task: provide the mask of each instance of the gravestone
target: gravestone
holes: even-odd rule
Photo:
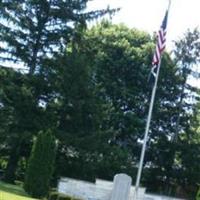
[[[130,190],[132,181],[131,177],[125,174],[117,174],[114,178],[114,182],[113,189],[111,195],[111,200],[129,200]]]

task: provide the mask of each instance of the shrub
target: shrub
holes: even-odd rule
[[[57,192],[51,192],[49,195],[48,200],[57,200],[59,195],[59,193]]]
[[[61,195],[59,195],[57,200],[74,200],[69,196],[68,196],[60,194]]]
[[[61,195],[59,195],[57,200],[82,200],[80,199],[74,198],[69,196],[60,194]]]
[[[48,132],[40,132],[38,135],[37,139],[35,140],[29,160],[25,178],[24,188],[26,192],[35,198],[39,198],[43,197],[47,195],[49,189],[50,181],[53,171],[54,163],[55,159],[56,147],[55,138],[50,131],[46,131]]]
[[[50,192],[48,196],[48,200],[82,200],[82,199],[70,197],[71,196],[66,195],[53,191],[51,192]]]

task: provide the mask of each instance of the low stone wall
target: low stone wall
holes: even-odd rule
[[[114,185],[113,182],[103,180],[99,179],[96,179],[95,183],[86,182],[86,181],[77,180],[69,178],[61,178],[58,185],[58,192],[85,200],[111,200],[112,193]],[[139,188],[138,192],[138,196],[137,200],[184,200],[170,197],[163,196],[150,194],[145,194],[145,188]],[[129,200],[133,200],[134,198],[134,193],[135,189],[132,185],[131,187],[129,196]]]
[[[61,178],[58,185],[58,192],[69,195],[73,197],[77,197],[86,200],[109,200],[110,198],[111,193],[111,189],[107,189],[98,185],[83,181],[76,180],[68,178]]]
[[[58,185],[58,192],[69,195],[75,197],[80,198],[84,200],[110,200],[113,188],[113,182],[102,180],[97,178],[95,184],[84,181],[77,180],[69,178],[61,178]],[[137,200],[144,200],[145,188],[140,188],[139,191],[139,199]],[[131,187],[129,198],[131,200],[133,200],[134,191],[134,187]]]

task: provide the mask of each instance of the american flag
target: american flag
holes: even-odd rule
[[[156,49],[155,51],[152,62],[153,65],[152,70],[153,75],[155,76],[157,74],[155,74],[157,70],[156,70],[158,66],[159,65],[161,60],[161,56],[165,48],[166,44],[166,33],[168,14],[168,10],[167,10],[161,26],[159,32],[158,30],[157,39]]]

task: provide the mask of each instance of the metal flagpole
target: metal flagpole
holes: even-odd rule
[[[158,63],[157,72],[155,79],[154,86],[152,90],[151,100],[150,103],[148,115],[147,120],[145,131],[143,143],[141,154],[138,170],[137,175],[136,183],[135,187],[134,200],[137,200],[139,186],[140,184],[141,175],[143,166],[144,159],[146,147],[147,142],[148,138],[148,134],[151,120],[153,107],[154,105],[155,96],[157,87],[158,80],[160,69],[161,63],[161,59],[160,57],[160,62]],[[168,8],[168,12],[169,11],[171,4],[171,0],[169,0]]]
[[[149,109],[147,120],[145,131],[144,139],[141,153],[140,161],[138,170],[137,175],[135,190],[135,197],[137,197],[139,187],[140,183],[141,176],[143,165],[144,157],[146,148],[146,144],[148,139],[148,135],[152,113],[154,102],[157,86],[158,78],[159,76],[161,61],[158,66],[157,73],[155,79],[154,88],[153,86],[152,92],[150,104]]]
[[[168,9],[169,12],[171,5],[171,0],[169,0]]]

